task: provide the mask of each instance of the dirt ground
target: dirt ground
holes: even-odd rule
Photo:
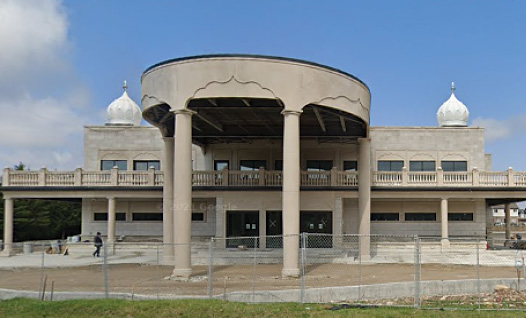
[[[208,295],[208,266],[194,266],[192,278],[187,282],[167,279],[173,270],[173,266],[129,264],[108,265],[107,275],[111,292],[157,295]],[[42,277],[45,277],[47,292],[53,287],[54,291],[89,292],[104,292],[104,273],[102,265],[67,268],[32,269],[0,270],[0,288],[36,291],[40,289]],[[414,266],[402,264],[374,264],[361,266],[344,264],[310,265],[306,270],[305,287],[351,286],[398,282],[414,281]],[[213,294],[220,294],[239,291],[292,289],[299,289],[302,283],[301,279],[281,278],[281,265],[255,265],[215,266],[213,274]],[[432,280],[475,279],[477,275],[476,266],[424,264],[421,268],[421,280]],[[517,278],[517,271],[512,267],[480,267],[480,278]]]

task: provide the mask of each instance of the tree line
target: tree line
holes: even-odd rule
[[[74,201],[47,200],[39,199],[16,199],[14,202],[14,225],[13,240],[16,242],[32,240],[64,239],[68,236],[80,234],[81,228],[81,201]],[[3,196],[0,192],[0,239],[3,239],[4,225],[4,201]],[[20,163],[13,168],[16,170],[26,170],[26,164]]]

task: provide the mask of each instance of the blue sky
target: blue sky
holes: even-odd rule
[[[526,115],[526,42],[524,38],[526,5],[525,1],[267,1],[210,1],[68,0],[0,0],[0,42],[4,44],[0,54],[0,74],[10,74],[0,76],[0,165],[11,166],[22,160],[32,168],[71,169],[82,165],[82,125],[104,123],[106,106],[122,94],[122,80],[127,79],[131,98],[140,102],[140,76],[147,67],[164,60],[183,56],[220,53],[241,53],[283,56],[303,59],[335,67],[355,75],[368,85],[372,92],[371,126],[437,126],[436,113],[441,104],[449,98],[451,81],[456,83],[456,95],[470,110],[470,125],[487,127],[486,151],[493,154],[493,170],[512,168],[526,171],[526,135],[522,133]]]

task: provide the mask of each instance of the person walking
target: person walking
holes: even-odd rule
[[[101,233],[99,232],[98,231],[96,235],[94,238],[94,245],[96,248],[96,249],[93,254],[94,257],[100,257],[100,250],[103,245],[103,242],[101,237]]]

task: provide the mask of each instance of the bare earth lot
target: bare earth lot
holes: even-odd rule
[[[194,266],[194,276],[187,282],[166,279],[171,273],[174,267],[159,265],[120,264],[108,266],[108,273],[110,292],[116,292],[157,295],[207,295],[208,273],[208,266]],[[83,267],[42,269],[34,268],[0,269],[0,288],[39,291],[42,277],[47,277],[47,291],[53,283],[54,291],[65,291],[104,292],[104,274],[102,265],[92,265]],[[402,264],[374,264],[361,266],[344,264],[323,264],[308,266],[304,286],[309,287],[349,286],[414,281],[414,266]],[[301,279],[283,279],[280,275],[282,266],[277,265],[250,265],[218,266],[214,267],[213,279],[214,285],[213,294],[220,294],[227,292],[261,290],[298,289],[301,284]],[[431,280],[476,279],[477,272],[474,266],[426,264],[421,266],[421,280]],[[517,278],[517,273],[514,267],[480,267],[480,278]]]

